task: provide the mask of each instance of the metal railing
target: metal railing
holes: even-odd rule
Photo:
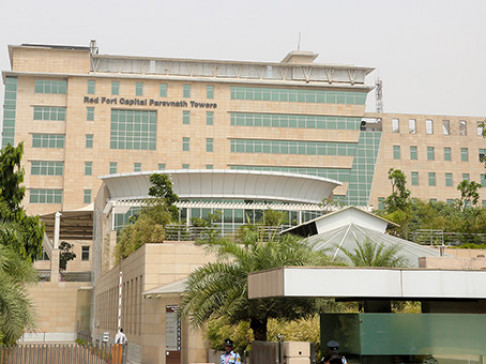
[[[0,346],[0,364],[122,364],[122,360],[123,352],[126,348],[120,345],[110,345],[99,347],[74,344],[23,344],[14,346]]]
[[[436,245],[459,246],[463,244],[469,243],[480,244],[486,244],[486,234],[472,233],[446,232],[442,230],[423,229],[419,229],[409,233],[408,239],[414,242],[425,245]]]
[[[166,235],[165,240],[170,241],[193,241],[210,238],[216,236],[232,239],[237,237],[237,232],[234,227],[227,228],[222,225],[216,225],[212,227],[197,227],[182,225],[167,225],[165,228]],[[269,241],[281,232],[286,227],[277,227],[257,226],[259,236],[262,241]]]

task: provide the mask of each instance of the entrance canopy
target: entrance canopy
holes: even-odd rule
[[[93,240],[93,203],[84,208],[76,210],[71,210],[61,211],[60,226],[60,231],[59,240]],[[42,215],[39,217],[45,226],[45,232],[50,239],[54,240],[54,229],[56,212]]]

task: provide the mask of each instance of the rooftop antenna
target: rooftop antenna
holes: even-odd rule
[[[301,39],[301,32],[299,32],[298,43],[298,45],[297,50],[300,51]]]
[[[382,82],[380,78],[378,77],[376,80],[375,86],[376,86],[375,96],[376,100],[376,112],[379,113],[383,113],[383,93],[382,95],[383,87]]]

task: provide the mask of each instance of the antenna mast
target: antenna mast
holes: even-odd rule
[[[301,39],[301,32],[299,32],[298,45],[297,50],[300,51]]]
[[[380,78],[378,77],[376,80],[375,86],[376,88],[375,92],[376,102],[376,112],[379,113],[383,113],[383,93],[382,95],[383,87],[382,82]]]

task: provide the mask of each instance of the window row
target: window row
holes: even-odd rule
[[[115,174],[119,173],[118,170],[118,162],[110,162],[109,165],[109,174]],[[133,170],[134,172],[138,172],[142,171],[142,163],[140,162],[135,162],[133,165]],[[166,164],[164,163],[159,163],[157,167],[158,170],[165,170],[166,168]],[[181,167],[183,169],[189,169],[191,165],[187,164],[182,164]],[[207,169],[213,169],[213,165],[212,164],[208,164],[204,166]]]
[[[345,104],[364,105],[366,101],[366,92],[344,91],[333,91],[313,90],[291,89],[265,88],[239,87],[231,87],[231,99],[236,100],[248,100],[269,101],[292,102],[315,103]]]
[[[352,130],[359,130],[360,128],[361,118],[351,117],[327,116],[303,115],[277,114],[247,113],[231,113],[231,125],[236,126],[249,126],[268,127],[291,128],[325,129]]]
[[[463,136],[468,136],[468,128],[467,121],[463,120],[459,120],[457,124],[458,126],[458,135]],[[442,120],[441,129],[442,135],[451,135],[451,120]],[[434,135],[434,121],[431,119],[425,119],[425,133],[428,135]],[[417,134],[417,119],[409,119],[408,124],[408,134]],[[398,118],[394,118],[391,120],[392,124],[392,133],[400,133],[400,121]],[[479,136],[483,136],[484,126],[482,121],[478,121],[476,127],[476,134]]]
[[[444,184],[442,184],[446,187],[456,187],[460,182],[465,180],[470,181],[470,173],[462,173],[460,180],[455,182],[454,181],[453,173],[445,172],[444,175]],[[437,176],[436,172],[428,172],[427,176],[428,186],[436,186],[437,182],[436,178]],[[411,171],[411,185],[416,186],[420,185],[419,171]],[[483,187],[486,187],[486,183],[485,174],[480,174],[480,182]]]
[[[135,96],[144,96],[144,82],[136,82],[134,88]],[[96,94],[96,80],[87,80],[87,94]],[[191,84],[182,84],[182,98],[191,98]],[[120,81],[112,81],[111,88],[111,95],[120,95]],[[161,83],[159,86],[159,97],[167,97],[168,91],[168,85],[165,83]],[[206,99],[214,99],[214,86],[210,85],[206,85]]]
[[[452,147],[443,147],[443,161],[452,161]],[[431,161],[436,160],[436,152],[435,147],[428,146],[426,150],[427,154],[427,160]],[[460,148],[460,160],[464,162],[469,162],[469,148]],[[398,160],[402,158],[401,153],[401,145],[393,145],[393,159]],[[418,146],[410,146],[410,160],[418,160]],[[481,148],[478,152],[478,158],[480,162],[484,162],[486,155],[486,149]]]
[[[241,139],[231,139],[231,152],[236,153],[257,153],[280,154],[322,155],[355,156],[356,143],[334,142],[317,142],[295,141],[275,140]]]
[[[66,107],[62,107],[34,106],[34,120],[44,120],[61,121],[65,121],[66,119]]]
[[[350,169],[340,168],[323,168],[301,167],[292,167],[270,166],[263,166],[241,165],[232,165],[229,169],[236,170],[265,171],[282,172],[315,176],[333,179],[342,182],[349,182],[350,173]]]
[[[62,203],[63,193],[62,189],[36,189],[32,188],[34,189],[30,189],[30,195],[29,202],[33,204],[58,204]],[[83,189],[83,203],[88,204],[92,202],[92,189]],[[88,250],[88,257],[89,255],[89,248]],[[85,255],[83,252],[83,256]]]
[[[64,168],[64,162],[60,161],[31,161],[31,175],[57,176],[62,176]]]
[[[35,94],[36,93],[55,94],[66,94],[67,92],[67,81],[65,80],[35,80],[34,85]]]

